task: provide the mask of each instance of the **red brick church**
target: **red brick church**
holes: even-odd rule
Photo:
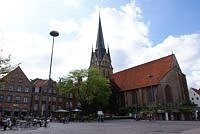
[[[156,113],[157,118],[161,119],[170,120],[184,120],[189,118],[188,114],[179,110],[183,104],[189,103],[189,97],[187,84],[185,75],[183,74],[176,58],[174,54],[169,55],[140,65],[117,72],[113,74],[113,71],[109,49],[106,51],[104,44],[104,41],[100,16],[99,19],[99,25],[96,44],[96,48],[94,52],[92,51],[91,59],[90,63],[90,67],[96,67],[102,74],[104,76],[110,79],[112,90],[114,94],[113,100],[117,109],[126,108],[135,109],[135,111],[147,108],[152,109],[153,113]]]

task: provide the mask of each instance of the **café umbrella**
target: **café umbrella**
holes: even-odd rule
[[[55,111],[57,113],[68,113],[69,111],[68,110],[60,109]]]
[[[74,112],[81,112],[82,110],[77,108],[72,110]]]

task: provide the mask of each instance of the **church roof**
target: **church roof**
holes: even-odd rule
[[[153,61],[136,66],[119,72],[115,73],[111,76],[111,81],[115,83],[119,87],[121,91],[124,91],[136,89],[153,85],[157,85],[162,78],[172,69],[173,62],[175,57],[173,53],[172,55],[167,56]]]

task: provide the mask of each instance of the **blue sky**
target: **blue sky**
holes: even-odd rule
[[[1,2],[0,9],[0,48],[4,50],[0,54],[6,56],[11,55],[13,64],[21,63],[21,67],[29,79],[39,78],[48,79],[50,57],[52,38],[48,33],[52,30],[57,30],[61,35],[55,39],[52,73],[52,78],[56,80],[60,77],[67,75],[69,71],[76,69],[88,68],[90,60],[92,46],[95,46],[98,24],[99,9],[100,10],[105,44],[109,45],[111,54],[113,67],[115,72],[144,63],[174,53],[176,56],[182,70],[186,74],[189,87],[200,88],[200,60],[199,56],[200,50],[200,16],[199,12],[200,8],[200,1],[196,0],[107,0],[27,0],[7,0]]]
[[[136,2],[143,12],[143,17],[145,21],[149,21],[152,23],[149,27],[149,37],[154,43],[158,43],[163,41],[166,37],[170,35],[177,36],[184,34],[188,34],[193,33],[195,32],[200,33],[200,13],[199,15],[200,9],[200,1],[198,0],[137,0]]]

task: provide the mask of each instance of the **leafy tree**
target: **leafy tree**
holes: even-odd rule
[[[90,68],[92,69],[89,69],[87,82],[87,86],[90,93],[89,103],[91,104],[94,103],[100,106],[103,106],[108,105],[110,94],[111,96],[111,92],[109,83],[108,79],[107,79],[100,74],[95,68]]]
[[[0,56],[0,77],[4,76],[5,75],[13,69],[12,65],[11,67],[10,59],[10,55],[6,58],[4,58],[1,54]]]
[[[88,70],[84,69],[71,71],[67,77],[60,78],[58,85],[59,89],[66,93],[71,93],[75,96],[74,97],[76,101],[81,103],[81,106],[85,112],[90,113],[96,111],[99,106],[103,107],[107,105],[108,105],[110,94],[111,96],[111,91],[109,85],[109,81],[101,75],[99,73],[96,69],[93,68]]]

